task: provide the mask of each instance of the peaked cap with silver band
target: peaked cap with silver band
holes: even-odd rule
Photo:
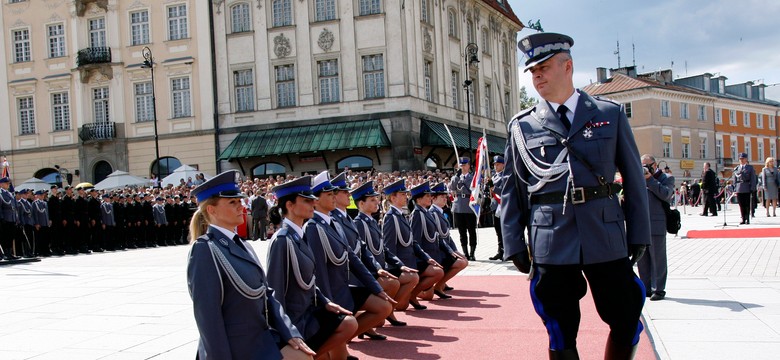
[[[525,64],[524,73],[534,66],[542,63],[558,53],[564,52],[569,53],[571,47],[574,43],[572,38],[566,35],[555,33],[536,33],[525,37],[518,42],[518,48],[524,53],[527,58]]]

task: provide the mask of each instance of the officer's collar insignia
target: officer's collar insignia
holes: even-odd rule
[[[586,100],[584,103],[587,107],[591,107],[592,106],[592,102],[590,100]]]
[[[547,112],[547,110],[543,108],[541,109],[540,109],[539,113],[541,117],[545,117]]]
[[[229,245],[226,239],[224,238],[219,238],[219,241],[223,246],[228,247]]]

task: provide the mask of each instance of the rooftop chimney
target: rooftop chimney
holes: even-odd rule
[[[598,83],[602,83],[606,82],[607,78],[607,69],[603,67],[600,67],[596,68],[597,77],[597,81]]]

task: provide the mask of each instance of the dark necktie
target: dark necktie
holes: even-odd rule
[[[248,251],[244,245],[243,244],[239,236],[237,235],[236,234],[233,238],[233,240],[236,244],[237,245],[242,249],[248,253]]]
[[[558,115],[559,114],[561,122],[562,122],[568,132],[571,128],[571,124],[566,114],[568,110],[568,108],[564,105],[560,105],[557,110]]]

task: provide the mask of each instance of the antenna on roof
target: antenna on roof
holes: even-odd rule
[[[614,54],[617,55],[618,64],[618,68],[621,68],[621,59],[620,55],[619,40],[617,40],[617,48]]]
[[[635,46],[632,39],[632,63],[635,68],[636,65]]]
[[[685,69],[685,75],[688,76],[688,67],[687,60],[684,61]]]

